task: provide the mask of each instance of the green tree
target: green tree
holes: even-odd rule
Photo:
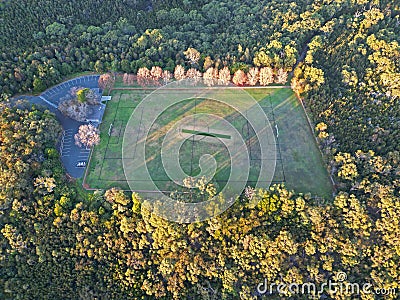
[[[76,93],[76,95],[78,102],[83,103],[85,103],[87,100],[87,95],[90,89],[86,88],[82,88],[84,89],[79,89]]]
[[[44,85],[43,80],[37,77],[35,77],[33,81],[33,90],[35,93],[39,93],[43,92],[46,88],[45,83]]]

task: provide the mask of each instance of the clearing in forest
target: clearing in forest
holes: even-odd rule
[[[147,191],[153,189],[154,184],[158,190],[168,193],[179,190],[179,184],[171,177],[182,175],[195,177],[201,174],[213,174],[211,181],[221,191],[229,179],[232,172],[244,169],[249,163],[249,170],[244,185],[268,186],[270,180],[262,178],[261,161],[274,158],[276,162],[272,183],[283,183],[290,189],[327,198],[331,197],[332,189],[328,174],[303,110],[291,89],[244,89],[256,101],[267,117],[269,122],[266,130],[257,132],[248,116],[223,103],[216,101],[211,97],[192,97],[174,104],[165,109],[145,128],[146,118],[158,109],[159,103],[155,102],[144,105],[139,104],[155,90],[112,90],[112,99],[108,104],[100,127],[101,143],[94,148],[85,182],[92,188],[104,189],[118,187],[127,190]],[[143,146],[144,162],[140,163],[134,160],[138,153],[137,146]],[[132,158],[130,172],[126,173],[126,160]],[[248,153],[248,162],[239,154],[243,152]],[[136,122],[130,121],[132,113],[138,116]],[[262,134],[271,135],[267,139],[259,138]],[[124,137],[131,140],[124,145]],[[144,176],[144,172],[148,173],[149,177]]]

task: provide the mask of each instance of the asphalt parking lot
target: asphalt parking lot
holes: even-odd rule
[[[76,121],[64,116],[57,108],[61,99],[67,95],[72,87],[81,87],[94,89],[98,89],[98,83],[99,75],[90,75],[76,78],[66,81],[47,90],[37,97],[29,96],[21,96],[20,99],[25,99],[29,101],[33,104],[44,106],[54,113],[63,128],[63,133],[59,145],[59,150],[62,162],[68,174],[75,178],[80,178],[84,176],[85,167],[79,167],[77,162],[87,162],[90,154],[90,149],[81,148],[75,145],[75,141],[74,136],[78,131],[79,126],[88,123]]]
[[[77,158],[77,162],[83,161],[87,161],[88,156],[90,152],[90,149],[83,148],[79,148],[79,152],[74,151],[75,145],[75,141],[74,137],[75,133],[72,129],[68,129],[63,131],[63,134],[61,140],[59,150],[60,148],[60,153],[61,157],[65,158],[73,156],[75,158]]]
[[[61,140],[60,145],[60,153],[61,157],[69,157],[71,153],[71,149],[72,145],[74,142],[74,136],[73,138],[74,133],[72,129],[68,129],[63,131]]]
[[[84,76],[72,79],[55,86],[47,90],[41,94],[42,97],[58,106],[61,99],[67,95],[72,87],[81,87],[90,88],[95,89],[93,88],[98,88],[98,83],[99,75],[90,75],[88,76]]]

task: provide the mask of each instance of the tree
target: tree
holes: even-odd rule
[[[86,102],[90,105],[98,105],[100,102],[100,96],[102,96],[98,93],[96,93],[94,89],[88,89],[86,92]]]
[[[210,58],[212,57],[208,56],[204,59],[203,69],[206,70],[210,69],[209,68],[213,67],[214,63],[214,61]]]
[[[195,49],[196,48],[191,48],[189,47],[185,52],[184,50],[184,54],[186,58],[190,64],[192,66],[193,66],[197,65],[200,58],[200,52]]]
[[[359,176],[358,169],[357,171],[357,166],[355,163],[355,159],[348,153],[338,153],[334,158],[335,163],[337,163],[338,167],[338,176],[346,180],[352,180]]]
[[[65,35],[67,32],[66,26],[64,24],[56,23],[58,22],[53,22],[53,23],[47,26],[45,30],[46,30],[46,35],[51,36],[49,37],[61,36]]]
[[[42,79],[41,79],[37,77],[35,77],[33,81],[33,90],[35,93],[39,93],[43,92],[46,88],[45,84],[43,83]]]
[[[153,79],[153,80],[157,81],[162,77],[163,69],[162,71],[161,67],[157,66],[153,66],[150,72],[150,74]]]
[[[82,122],[86,120],[86,116],[89,109],[89,105],[95,105],[99,104],[100,100],[100,94],[95,92],[93,89],[78,87],[73,87],[65,97],[61,98],[58,108],[62,113],[68,117],[78,121]]]
[[[270,55],[265,52],[265,49],[262,49],[256,53],[253,60],[254,64],[255,65],[259,67],[264,66],[270,67],[273,63],[273,59],[270,56]]]
[[[250,68],[248,74],[247,73],[248,83],[249,85],[254,86],[256,85],[259,79],[259,69],[257,68]]]
[[[276,78],[276,83],[283,84],[285,84],[287,81],[288,75],[287,73],[284,69],[280,68],[277,73]]]
[[[64,100],[59,104],[58,108],[61,113],[70,118],[77,121],[83,122],[85,121],[88,110],[88,105],[86,102],[82,103],[79,102],[75,99],[66,99],[68,100]]]
[[[171,72],[167,71],[169,70],[164,70],[162,74],[162,78],[164,82],[164,84],[166,84],[171,80],[172,76]]]
[[[299,83],[297,78],[295,77],[293,77],[291,81],[291,89],[299,96],[301,92],[301,85]]]
[[[232,80],[234,84],[239,85],[237,86],[242,86],[246,84],[247,82],[247,77],[243,70],[237,70],[234,75]]]
[[[188,78],[189,78],[197,80],[201,78],[202,74],[201,72],[194,68],[191,68],[187,71],[186,76]]]
[[[265,86],[270,84],[274,82],[273,70],[269,67],[264,67],[260,69],[259,75],[259,79],[260,85]]]
[[[56,182],[54,178],[52,177],[44,177],[40,176],[35,179],[34,186],[35,186],[37,191],[42,194],[52,193],[54,190],[56,186]]]
[[[228,85],[231,79],[231,75],[228,67],[225,67],[221,70],[220,70],[218,78],[219,78],[219,82],[222,84]]]
[[[292,46],[288,45],[287,44],[284,48],[284,67],[288,68],[292,68],[295,64],[297,59],[297,55],[298,55],[296,48]]]
[[[44,147],[55,147],[56,139],[61,135],[61,127],[55,119],[53,114],[46,111],[39,110],[29,105],[23,106],[17,102],[15,107],[0,102],[0,143],[1,147],[0,156],[0,168],[2,171],[0,175],[0,208],[3,212],[3,216],[6,216],[9,207],[16,198],[32,199],[32,194],[35,188],[35,182],[34,178],[45,178],[46,184],[46,188],[53,190],[54,176],[51,176],[52,170],[46,171],[45,163],[51,169],[53,164],[58,166],[58,156],[52,157],[49,155],[44,156]],[[5,218],[0,221],[0,227],[4,224]]]
[[[212,86],[217,78],[215,78],[215,71],[213,67],[209,67],[203,75],[204,83],[208,86]],[[218,73],[218,70],[217,71]]]
[[[300,93],[304,92],[308,92],[319,87],[319,86],[325,82],[324,73],[320,68],[316,68],[308,65],[302,64],[300,64],[294,71],[294,78],[296,78],[297,89]]]
[[[94,63],[94,67],[93,65],[95,71],[99,73],[101,73],[105,71],[104,63],[100,60],[98,60]]]
[[[397,1],[312,1],[294,1],[290,3],[279,1],[265,1],[243,6],[243,1],[148,1],[74,0],[73,7],[66,1],[54,0],[40,6],[34,1],[1,1],[0,70],[0,94],[13,95],[32,90],[34,78],[41,78],[44,88],[62,82],[61,76],[88,70],[116,70],[136,73],[139,67],[157,65],[172,73],[176,65],[185,63],[184,49],[192,45],[205,54],[204,71],[214,66],[209,78],[216,78],[217,69],[228,65],[225,84],[231,81],[230,72],[247,71],[253,58],[254,67],[273,67],[258,79],[261,85],[272,83],[280,67],[289,72],[296,63],[292,84],[313,116],[321,145],[334,142],[325,158],[338,190],[334,199],[326,199],[327,206],[314,195],[296,193],[276,185],[267,190],[249,190],[226,212],[210,220],[189,224],[177,224],[164,220],[120,191],[83,193],[76,184],[66,185],[57,155],[48,155],[47,147],[54,149],[60,129],[53,115],[20,104],[14,109],[2,104],[0,111],[0,299],[150,299],[254,299],[260,297],[254,289],[265,277],[270,282],[286,284],[337,280],[334,275],[344,271],[353,282],[372,282],[375,288],[398,288],[400,270],[399,227],[400,204],[399,187],[400,136],[398,122],[400,109],[399,36],[400,26]],[[346,299],[353,295],[324,292],[319,298]],[[272,299],[302,297],[288,293],[271,295]],[[70,110],[86,107],[88,103],[72,106],[62,103]],[[132,82],[137,79],[129,73],[123,82]],[[94,6],[97,12],[87,13],[85,8]],[[356,295],[371,300],[377,295]],[[249,198],[260,204],[250,206]],[[117,13],[110,13],[110,2]],[[396,293],[385,298],[398,299]],[[59,24],[50,18],[56,14]],[[123,5],[129,1],[137,5]]]
[[[102,74],[99,78],[98,84],[100,89],[104,90],[108,89],[109,90],[111,89],[114,83],[114,79],[112,75],[108,73],[104,74]]]
[[[128,75],[129,74],[125,73],[123,75],[122,82],[123,80],[123,84],[127,85],[128,79]]]
[[[86,95],[87,97],[87,93],[91,90],[87,88],[81,88],[83,89],[79,89],[76,93],[76,95],[78,102],[83,103],[85,103],[87,100]]]
[[[146,67],[141,67],[143,68],[139,68],[137,74],[137,80],[139,85],[144,86],[148,85],[149,84],[149,80],[151,77],[150,70]]]
[[[174,78],[179,81],[180,80],[184,79],[185,78],[186,78],[185,74],[185,70],[182,65],[178,65],[175,67],[174,74]]]
[[[150,70],[146,67],[142,67],[138,69],[137,76],[142,78],[147,79],[151,77]]]
[[[135,75],[131,74],[124,73],[123,78],[123,83],[126,85],[133,85],[135,81]]]
[[[95,127],[93,125],[89,124],[90,125],[81,125],[79,128],[78,133],[74,135],[75,140],[75,144],[81,147],[86,146],[84,147],[89,148],[100,143],[100,139],[99,130]]]

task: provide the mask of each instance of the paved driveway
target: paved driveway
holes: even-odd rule
[[[59,145],[59,150],[62,162],[68,174],[75,178],[80,178],[84,175],[85,167],[77,167],[77,163],[83,161],[87,162],[90,154],[90,150],[76,146],[75,143],[74,136],[78,131],[79,126],[87,123],[73,120],[63,115],[57,108],[61,98],[65,97],[72,87],[81,87],[94,89],[98,88],[98,83],[99,75],[90,75],[76,78],[70,80],[62,83],[47,90],[37,97],[27,96],[21,96],[20,98],[29,100],[33,104],[45,106],[48,109],[55,114],[63,129],[63,133]],[[102,108],[104,110],[103,105]]]

